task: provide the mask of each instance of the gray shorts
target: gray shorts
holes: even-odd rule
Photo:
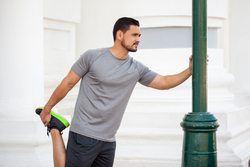
[[[113,165],[115,153],[116,146],[116,142],[106,142],[87,137],[70,131],[69,133],[69,137],[67,146],[66,157],[66,162],[65,167],[112,167]]]

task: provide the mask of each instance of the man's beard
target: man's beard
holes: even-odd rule
[[[125,41],[124,38],[121,42],[121,45],[130,52],[136,52],[137,50],[137,48],[133,49],[132,47],[134,44],[138,44],[139,43],[134,43],[131,47],[127,45],[125,45]]]

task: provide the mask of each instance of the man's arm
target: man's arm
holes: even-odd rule
[[[158,74],[155,78],[149,85],[149,87],[150,87],[161,90],[169,89],[175,87],[179,85],[188,79],[192,74],[192,56],[190,56],[189,61],[189,67],[185,70],[178,74],[172,75],[163,76]]]
[[[75,72],[71,69],[68,74],[62,81],[59,85],[55,90],[51,96],[49,100],[45,106],[44,105],[44,110],[41,112],[40,117],[45,126],[47,126],[50,121],[51,117],[50,112],[53,107],[66,96],[69,91],[73,88],[80,79],[80,77],[79,76],[75,74]]]

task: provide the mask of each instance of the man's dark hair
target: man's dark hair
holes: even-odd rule
[[[125,32],[130,29],[130,25],[134,25],[139,27],[140,25],[139,26],[139,21],[136,20],[132,18],[127,17],[123,17],[119,19],[118,19],[115,24],[113,30],[113,38],[115,42],[116,38],[116,35],[117,31],[121,30],[123,33],[127,33]]]

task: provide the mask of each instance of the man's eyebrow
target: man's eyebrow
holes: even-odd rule
[[[139,35],[140,38],[141,34],[139,33],[133,33],[133,35]]]

